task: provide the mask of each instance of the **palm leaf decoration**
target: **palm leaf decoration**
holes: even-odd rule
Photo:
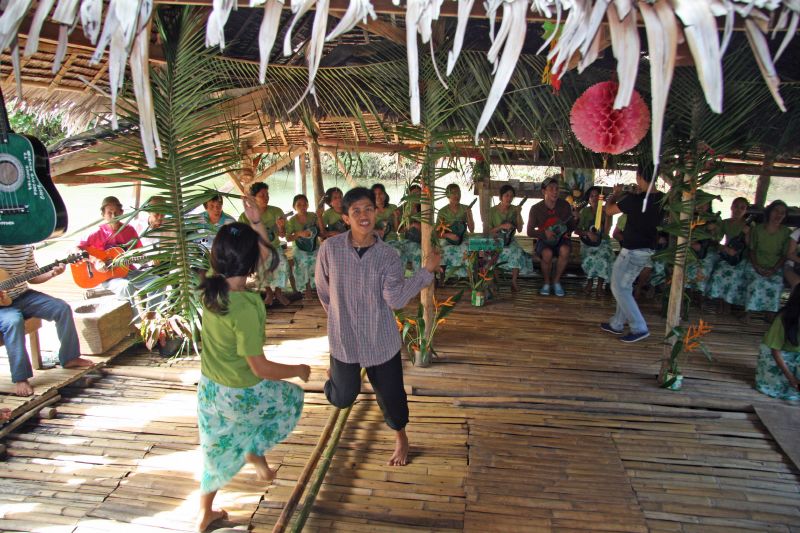
[[[226,98],[220,96],[227,82],[221,74],[215,52],[204,47],[204,17],[201,11],[189,8],[177,10],[160,10],[155,17],[155,24],[161,40],[166,61],[163,65],[151,66],[150,72],[153,103],[163,154],[155,168],[148,168],[138,137],[123,136],[114,141],[123,150],[122,154],[104,163],[107,168],[125,167],[138,169],[141,183],[158,191],[163,203],[150,207],[152,211],[165,214],[165,221],[154,236],[159,237],[158,246],[134,255],[143,255],[156,265],[147,271],[157,279],[142,290],[145,300],[151,299],[155,290],[165,295],[152,323],[164,323],[164,318],[179,316],[185,321],[193,339],[197,341],[200,328],[200,305],[196,289],[199,279],[199,270],[208,268],[208,258],[205,250],[193,237],[201,226],[199,218],[189,214],[213,194],[200,185],[206,181],[236,168],[240,161],[237,147],[231,140],[230,124],[226,122],[220,106]],[[132,123],[138,123],[135,106],[125,106],[125,118]]]

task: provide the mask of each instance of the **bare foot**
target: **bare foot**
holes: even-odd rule
[[[511,291],[514,292],[519,292],[519,288],[516,282],[512,282],[511,287]]]
[[[405,429],[396,432],[396,446],[393,454],[387,464],[391,466],[405,466],[407,462],[409,448],[409,444]]]
[[[15,383],[15,393],[17,396],[21,396],[25,397],[34,395],[34,390],[27,380],[24,380],[19,382]]]
[[[62,367],[67,369],[71,368],[86,367],[90,367],[94,365],[93,361],[80,357],[67,361]]]
[[[591,280],[588,280],[586,285],[584,286],[583,291],[587,295],[591,293],[592,289],[592,284]]]
[[[10,419],[11,415],[11,409],[7,408],[4,408],[0,409],[0,422],[4,422]]]
[[[274,296],[272,292],[271,291],[267,291],[265,295],[263,300],[265,305],[268,307],[272,305],[274,301]]]
[[[275,297],[278,301],[278,302],[284,306],[289,306],[291,302],[290,301],[282,292],[276,292]]]
[[[262,481],[270,482],[275,478],[277,471],[270,468],[264,456],[248,453],[246,456],[246,460],[255,467],[258,479]]]
[[[209,512],[201,511],[196,522],[197,531],[201,533],[203,532],[215,521],[228,518],[228,513],[223,509],[213,509]]]

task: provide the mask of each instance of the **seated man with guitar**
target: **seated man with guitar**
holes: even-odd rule
[[[460,204],[461,194],[460,187],[455,183],[451,183],[446,188],[446,193],[449,203],[438,211],[436,226],[442,245],[442,263],[445,273],[449,271],[459,277],[466,277],[465,262],[467,246],[464,238],[467,232],[474,233],[474,222],[470,206]]]
[[[516,191],[511,185],[506,184],[499,189],[500,203],[490,208],[488,216],[488,226],[487,233],[503,241],[504,246],[497,262],[503,263],[502,270],[512,269],[512,291],[517,293],[518,289],[517,281],[520,270],[525,268],[530,262],[530,258],[519,245],[514,238],[515,234],[523,228],[523,222],[519,207],[512,204]]]
[[[119,219],[123,213],[122,205],[118,198],[109,195],[101,203],[101,214],[105,222],[78,244],[79,249],[87,251],[91,257],[88,261],[72,266],[71,270],[77,286],[88,288],[102,284],[104,288],[111,290],[118,298],[128,300],[132,309],[136,309],[136,295],[140,293],[154,292],[150,286],[157,281],[156,277],[144,273],[131,264],[143,262],[144,257],[131,257],[121,261],[114,258],[129,250],[141,248],[142,244],[136,231],[131,225],[123,225]],[[159,304],[161,298],[155,295],[146,295],[142,298],[147,309]]]
[[[318,237],[319,233],[316,214],[308,212],[309,203],[307,196],[298,193],[293,199],[293,208],[297,213],[286,222],[286,240],[293,243],[293,274],[297,291],[304,291],[306,300],[310,297],[310,292],[315,286],[314,274],[319,241]]]
[[[65,260],[56,262],[41,268],[37,264],[34,258],[32,245],[0,246],[0,329],[9,359],[12,381],[15,385],[15,394],[19,396],[31,396],[34,391],[28,380],[34,375],[25,344],[25,319],[35,317],[55,322],[60,344],[58,355],[62,368],[88,367],[94,365],[90,360],[81,358],[78,337],[70,306],[64,301],[28,288],[28,282],[35,284],[43,283],[62,273],[65,268],[65,263],[80,260],[83,256],[71,256]]]
[[[531,207],[527,229],[527,235],[538,239],[535,248],[535,252],[540,258],[544,283],[540,290],[541,296],[547,296],[551,294],[551,285],[556,296],[565,296],[565,291],[559,282],[569,261],[571,246],[570,236],[575,226],[575,219],[571,207],[567,201],[559,197],[559,182],[557,176],[550,176],[543,181],[542,189],[544,200]],[[554,275],[552,271],[553,257],[558,258]]]

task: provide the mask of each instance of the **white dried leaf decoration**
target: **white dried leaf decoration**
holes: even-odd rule
[[[715,112],[722,112],[722,57],[726,50],[736,17],[743,19],[747,38],[763,77],[778,106],[785,109],[779,92],[780,82],[774,63],[794,37],[800,24],[800,0],[485,0],[493,46],[489,57],[494,62],[495,78],[476,132],[476,140],[491,118],[516,67],[527,27],[525,17],[528,9],[562,24],[561,36],[548,55],[555,71],[576,59],[581,71],[597,58],[604,14],[609,27],[613,51],[618,60],[618,73],[621,88],[617,106],[626,104],[633,84],[640,46],[636,21],[644,20],[651,63],[654,161],[658,161],[660,132],[668,89],[674,67],[675,43],[685,39],[690,48],[708,104]],[[70,28],[74,26],[79,11],[87,38],[98,45],[92,60],[99,62],[110,45],[108,57],[113,106],[135,41],[132,70],[143,135],[148,164],[155,165],[155,152],[160,150],[152,112],[147,78],[148,38],[137,39],[148,27],[153,0],[110,0],[101,32],[102,0],[59,0],[51,19],[61,25],[59,55],[63,55]],[[414,125],[420,122],[417,34],[425,44],[430,40],[432,21],[438,18],[443,0],[406,0],[406,18],[410,105],[410,115]],[[0,44],[3,50],[16,45],[21,21],[30,15],[35,23],[29,33],[34,37],[25,54],[35,52],[35,38],[54,0],[40,0],[36,13],[31,14],[32,0],[6,0],[0,20]],[[313,78],[318,67],[326,31],[328,0],[291,0],[291,10],[295,14],[286,33],[283,53],[291,53],[291,33],[299,18],[315,5],[324,12],[314,18],[309,58],[310,75],[307,92],[314,93]],[[278,31],[282,2],[278,0],[250,0],[251,7],[265,3],[265,20],[259,36],[262,62],[259,76],[263,81],[268,59]],[[207,27],[207,44],[224,46],[224,27],[230,11],[235,5],[234,0],[214,0]],[[346,31],[359,21],[376,15],[369,0],[352,0],[342,20],[328,38]],[[452,51],[449,56],[447,73],[451,72],[459,54],[473,0],[446,0],[458,2],[458,22]],[[773,39],[778,31],[787,31],[773,60],[767,45],[767,36],[771,29]],[[494,14],[502,6],[504,19],[495,35]],[[724,29],[720,43],[718,28]],[[549,39],[539,51],[547,50]],[[398,6],[402,0],[392,0]]]

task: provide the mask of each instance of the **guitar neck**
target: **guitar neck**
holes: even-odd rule
[[[116,260],[116,259],[108,261],[108,264],[113,263],[117,266],[128,266],[134,263],[139,263],[147,260],[147,258],[143,256],[132,256],[124,259]]]
[[[55,262],[30,272],[12,277],[0,282],[0,291],[5,291],[12,288],[18,284],[34,278],[51,270],[57,266],[60,262]]]
[[[5,104],[4,97],[2,93],[2,89],[0,89],[0,143],[5,144],[9,144],[9,134],[11,131],[9,120]]]

